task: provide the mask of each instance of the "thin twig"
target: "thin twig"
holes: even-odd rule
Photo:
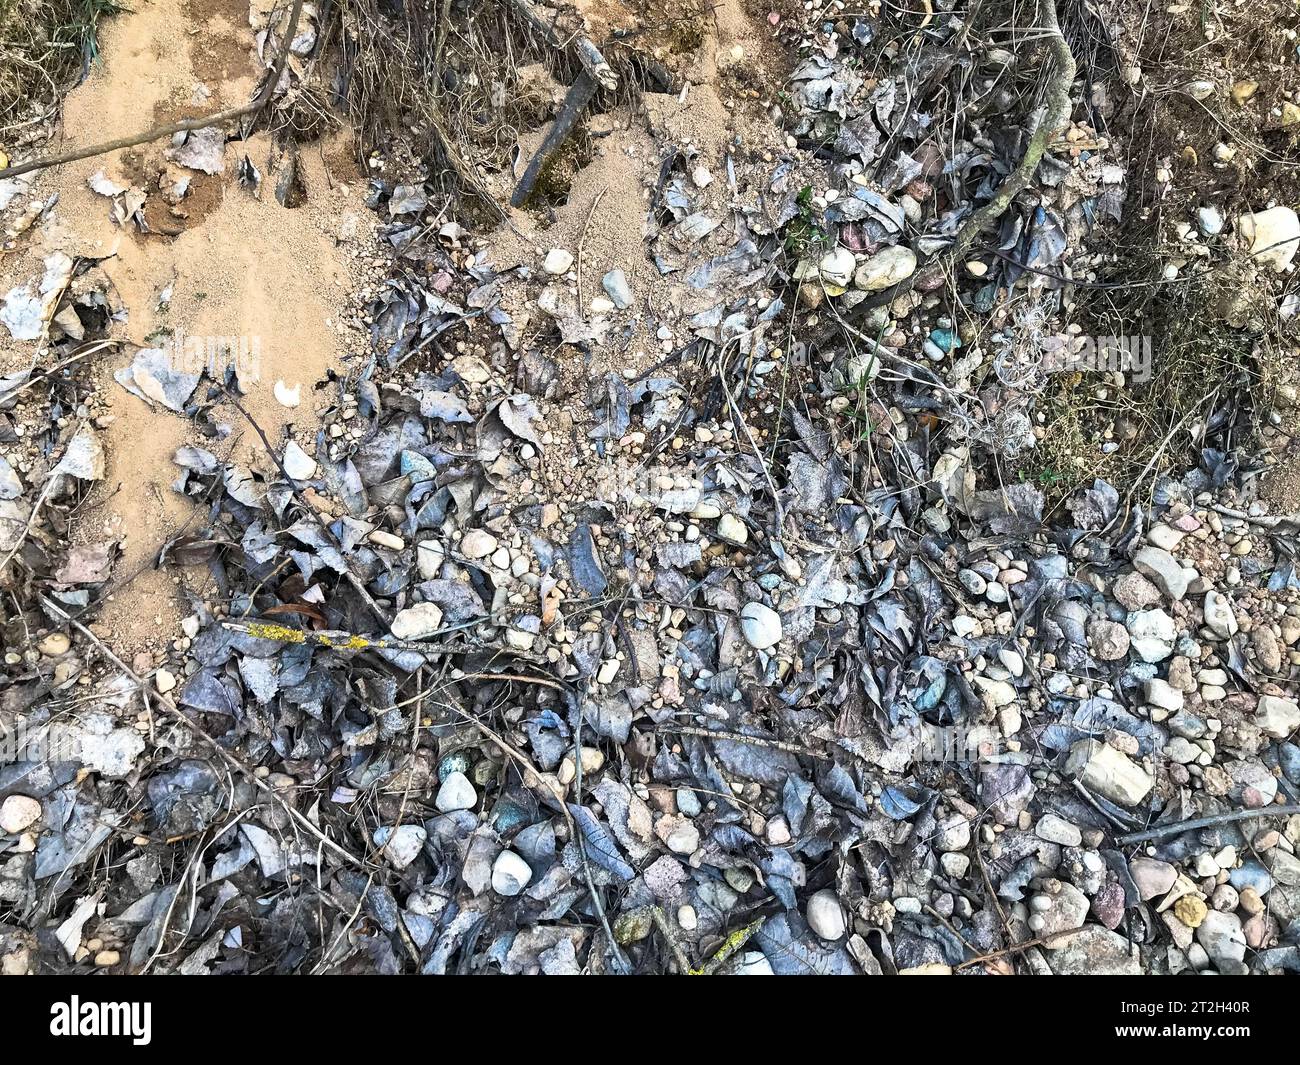
[[[1240,821],[1275,816],[1288,816],[1300,814],[1300,803],[1231,811],[1226,813],[1181,821],[1115,837],[1116,846],[1122,846],[1160,839],[1192,830]]]
[[[657,727],[661,731],[696,736],[779,750],[797,755],[825,761],[833,761],[832,756],[801,745],[783,741],[747,735],[743,733],[692,726],[682,726],[666,724]]]
[[[1003,957],[1009,954],[1020,953],[1035,947],[1048,945],[1066,937],[1072,936],[1086,930],[1087,926],[1082,926],[1076,928],[1033,939],[973,958],[954,966],[954,970],[960,970]]]
[[[651,913],[654,924],[658,927],[670,950],[679,969],[680,974],[687,975],[692,971],[688,960],[661,906],[656,905],[651,907]]]
[[[294,644],[306,644],[339,651],[359,651],[382,650],[410,651],[428,655],[448,653],[464,653],[473,649],[462,646],[435,644],[392,637],[371,637],[340,630],[309,631],[288,626],[276,621],[261,619],[222,621],[222,627],[257,639]],[[455,631],[455,629],[441,629],[431,635]]]

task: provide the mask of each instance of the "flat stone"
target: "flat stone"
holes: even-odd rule
[[[1096,740],[1080,740],[1071,748],[1065,768],[1067,774],[1076,777],[1088,788],[1121,805],[1134,806],[1141,802],[1153,788],[1155,781],[1147,772],[1116,749]]]
[[[846,248],[838,247],[822,257],[818,265],[818,269],[822,278],[830,284],[844,288],[848,286],[852,280],[856,264],[854,254]]]
[[[1143,901],[1166,895],[1173,886],[1177,878],[1177,869],[1172,864],[1147,857],[1138,857],[1129,862],[1129,871]]]
[[[1099,925],[1090,925],[1074,935],[1055,938],[1047,944],[1051,967],[1057,975],[1121,975],[1136,976],[1141,974],[1141,966],[1138,954],[1128,939]]]
[[[1048,908],[1041,913],[1036,930],[1039,934],[1047,936],[1063,932],[1083,926],[1090,907],[1090,901],[1078,888],[1067,882],[1062,882],[1058,893],[1052,896],[1038,896],[1049,900]]]
[[[1017,697],[1015,688],[1007,681],[993,679],[983,676],[973,676],[972,681],[980,690],[989,703],[995,708],[999,708],[1014,703]]]
[[[1017,651],[1007,648],[1001,648],[997,653],[999,661],[1012,675],[1018,678],[1024,675],[1025,665],[1023,656]]]
[[[1035,833],[1039,838],[1065,846],[1076,847],[1082,845],[1082,834],[1080,829],[1073,824],[1053,814],[1046,814],[1038,820],[1035,826]]]
[[[679,815],[664,815],[654,825],[655,833],[673,853],[688,855],[698,849],[700,842],[700,833],[692,821]]]
[[[1153,678],[1145,683],[1145,698],[1148,703],[1172,712],[1176,712],[1182,709],[1185,699],[1185,694],[1161,678]]]
[[[309,456],[295,441],[291,440],[286,444],[282,460],[285,470],[292,479],[296,481],[310,480],[317,473],[318,465],[314,459]]]
[[[1266,854],[1264,861],[1277,884],[1292,888],[1300,886],[1300,858],[1277,847]]]
[[[1300,219],[1295,210],[1285,206],[1278,206],[1251,214],[1243,214],[1238,221],[1238,228],[1243,238],[1249,245],[1247,253],[1252,261],[1271,267],[1275,272],[1282,273],[1290,266],[1295,257],[1300,240]]]
[[[1286,739],[1300,727],[1300,705],[1294,700],[1268,695],[1259,697],[1256,709],[1255,722],[1262,732],[1275,739]]]
[[[1147,542],[1157,548],[1168,552],[1173,550],[1184,538],[1186,534],[1182,531],[1163,523],[1157,523],[1151,527],[1146,536]]]
[[[1186,594],[1188,586],[1195,575],[1194,571],[1185,569],[1168,551],[1152,546],[1145,546],[1134,555],[1132,560],[1136,569],[1151,579],[1164,595],[1175,601],[1181,600]]]

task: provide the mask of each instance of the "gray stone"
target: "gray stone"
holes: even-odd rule
[[[296,481],[302,481],[311,479],[317,471],[317,463],[295,441],[291,440],[286,444],[282,460],[285,470],[290,478]]]
[[[1240,918],[1234,913],[1225,913],[1210,909],[1196,931],[1196,939],[1217,969],[1227,964],[1234,965],[1245,960],[1246,942]]]
[[[385,858],[397,869],[405,869],[419,856],[427,838],[427,832],[423,827],[416,825],[402,825],[395,828],[384,826],[376,830],[373,837],[375,843],[382,851]]]
[[[1152,546],[1145,546],[1135,554],[1132,561],[1136,569],[1151,579],[1165,596],[1176,601],[1183,598],[1195,573],[1184,568],[1168,551]]]
[[[782,624],[780,615],[770,608],[760,602],[749,602],[741,610],[741,623],[743,635],[748,643],[756,649],[762,650],[775,646],[782,638]]]
[[[457,771],[449,774],[443,782],[435,800],[435,804],[438,810],[444,813],[460,810],[473,809],[478,799],[476,791],[465,774]]]
[[[524,859],[511,850],[503,850],[497,857],[493,865],[491,877],[491,888],[499,895],[510,897],[520,894],[532,878],[532,870]]]
[[[459,546],[460,553],[467,558],[475,560],[485,558],[492,554],[497,549],[498,543],[497,538],[485,530],[475,528],[465,532]]]
[[[608,272],[602,280],[603,287],[610,299],[618,309],[627,309],[633,303],[633,294],[623,270],[617,268]]]
[[[1151,663],[1162,661],[1172,654],[1176,637],[1176,627],[1172,618],[1162,608],[1133,612],[1128,619],[1127,628],[1132,644],[1132,648],[1142,660]]]
[[[1094,657],[1102,661],[1116,661],[1124,658],[1130,650],[1131,640],[1128,632],[1123,625],[1103,618],[1093,618],[1087,624],[1087,634]]]
[[[1255,722],[1262,732],[1275,739],[1285,739],[1300,728],[1300,705],[1294,700],[1268,695],[1259,697],[1256,709]]]
[[[1294,855],[1276,847],[1265,855],[1264,861],[1277,884],[1292,888],[1300,886],[1300,860]]]
[[[1084,923],[1090,907],[1089,899],[1073,885],[1062,881],[1060,889],[1055,895],[1038,897],[1049,899],[1049,906],[1040,913],[1041,920],[1034,922],[1037,931],[1042,935],[1051,935],[1081,927]]]
[[[1092,925],[1071,936],[1055,938],[1048,945],[1048,954],[1052,970],[1059,975],[1121,975],[1136,976],[1142,974],[1138,953],[1128,939],[1099,925]]]
[[[1117,580],[1112,589],[1112,593],[1118,602],[1127,610],[1131,611],[1145,609],[1160,602],[1160,590],[1140,573],[1135,571],[1126,574]]]
[[[548,251],[543,264],[543,268],[546,273],[555,276],[560,276],[566,273],[573,264],[574,260],[573,254],[563,248],[553,248]]]
[[[806,917],[809,927],[821,938],[830,941],[836,941],[843,937],[847,928],[846,918],[837,895],[832,889],[822,889],[810,897],[806,909]]]
[[[1174,712],[1182,709],[1185,699],[1184,693],[1175,688],[1166,681],[1159,678],[1153,678],[1145,683],[1145,697],[1147,702],[1160,708]]]
[[[391,628],[392,634],[395,638],[405,640],[420,640],[435,634],[440,630],[442,619],[442,610],[435,603],[420,603],[403,610],[394,616]]]
[[[1138,857],[1129,862],[1129,871],[1143,901],[1147,901],[1165,895],[1173,886],[1178,876],[1176,867],[1169,863],[1146,857]]]
[[[1238,631],[1238,625],[1230,601],[1222,594],[1215,590],[1211,590],[1206,593],[1203,608],[1205,625],[1222,640],[1227,640]]]
[[[881,291],[910,277],[917,267],[917,257],[910,249],[903,246],[891,246],[883,249],[868,259],[856,270],[853,281],[857,289],[869,292]]]
[[[938,824],[935,835],[935,847],[942,852],[963,851],[969,845],[971,838],[970,822],[966,817],[959,815],[954,815],[946,818]]]
[[[1080,829],[1073,824],[1053,814],[1047,814],[1040,818],[1035,827],[1035,833],[1039,838],[1065,846],[1076,847],[1082,844],[1082,834]]]
[[[1088,788],[1121,805],[1134,806],[1141,802],[1154,786],[1154,779],[1143,769],[1119,751],[1096,740],[1089,739],[1079,741],[1071,748],[1065,767],[1067,774],[1076,777]]]

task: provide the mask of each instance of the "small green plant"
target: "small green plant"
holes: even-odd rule
[[[798,259],[808,258],[813,251],[822,249],[828,239],[826,233],[820,228],[812,201],[812,185],[805,185],[796,196],[797,216],[788,224],[785,239],[785,247],[788,254]]]

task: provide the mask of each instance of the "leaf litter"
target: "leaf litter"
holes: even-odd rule
[[[1034,356],[1051,352],[1065,266],[1085,261],[1127,208],[1102,137],[1073,123],[997,222],[996,251],[943,268],[943,252],[1016,165],[1033,130],[994,110],[961,117],[954,142],[932,136],[953,118],[911,103],[907,78],[945,79],[954,62],[1007,67],[953,12],[936,19],[918,61],[879,45],[892,14],[758,21],[725,3],[697,49],[640,108],[599,95],[586,121],[595,150],[562,204],[527,209],[496,233],[451,219],[431,175],[395,155],[364,184],[376,239],[357,306],[368,344],[345,366],[301,381],[318,422],[271,422],[232,367],[179,367],[164,348],[121,345],[110,385],[193,430],[168,436],[163,489],[188,506],[152,563],[203,573],[173,631],[123,659],[97,620],[122,565],[117,539],[68,537],[105,467],[101,396],[91,375],[59,370],[25,392],[0,468],[0,538],[21,616],[7,622],[2,722],[28,744],[0,773],[0,895],[14,916],[0,923],[6,970],[84,965],[156,972],[318,971],[880,973],[1295,970],[1300,768],[1294,526],[1250,498],[1251,454],[1225,423],[1208,426],[1192,461],[1153,470],[1149,507],[1099,476],[1057,505],[1041,484],[1004,477],[1041,440],[1039,363],[1024,366],[1024,301],[1037,301]],[[58,285],[28,284],[2,320],[41,341],[37,370],[63,365],[122,318],[95,262],[71,260]],[[780,104],[748,86],[746,64],[798,53]],[[226,137],[189,135],[174,162],[221,175]],[[59,921],[53,942],[30,935],[38,911]],[[88,188],[110,198],[123,189],[100,169]],[[89,888],[100,855],[114,871]]]

